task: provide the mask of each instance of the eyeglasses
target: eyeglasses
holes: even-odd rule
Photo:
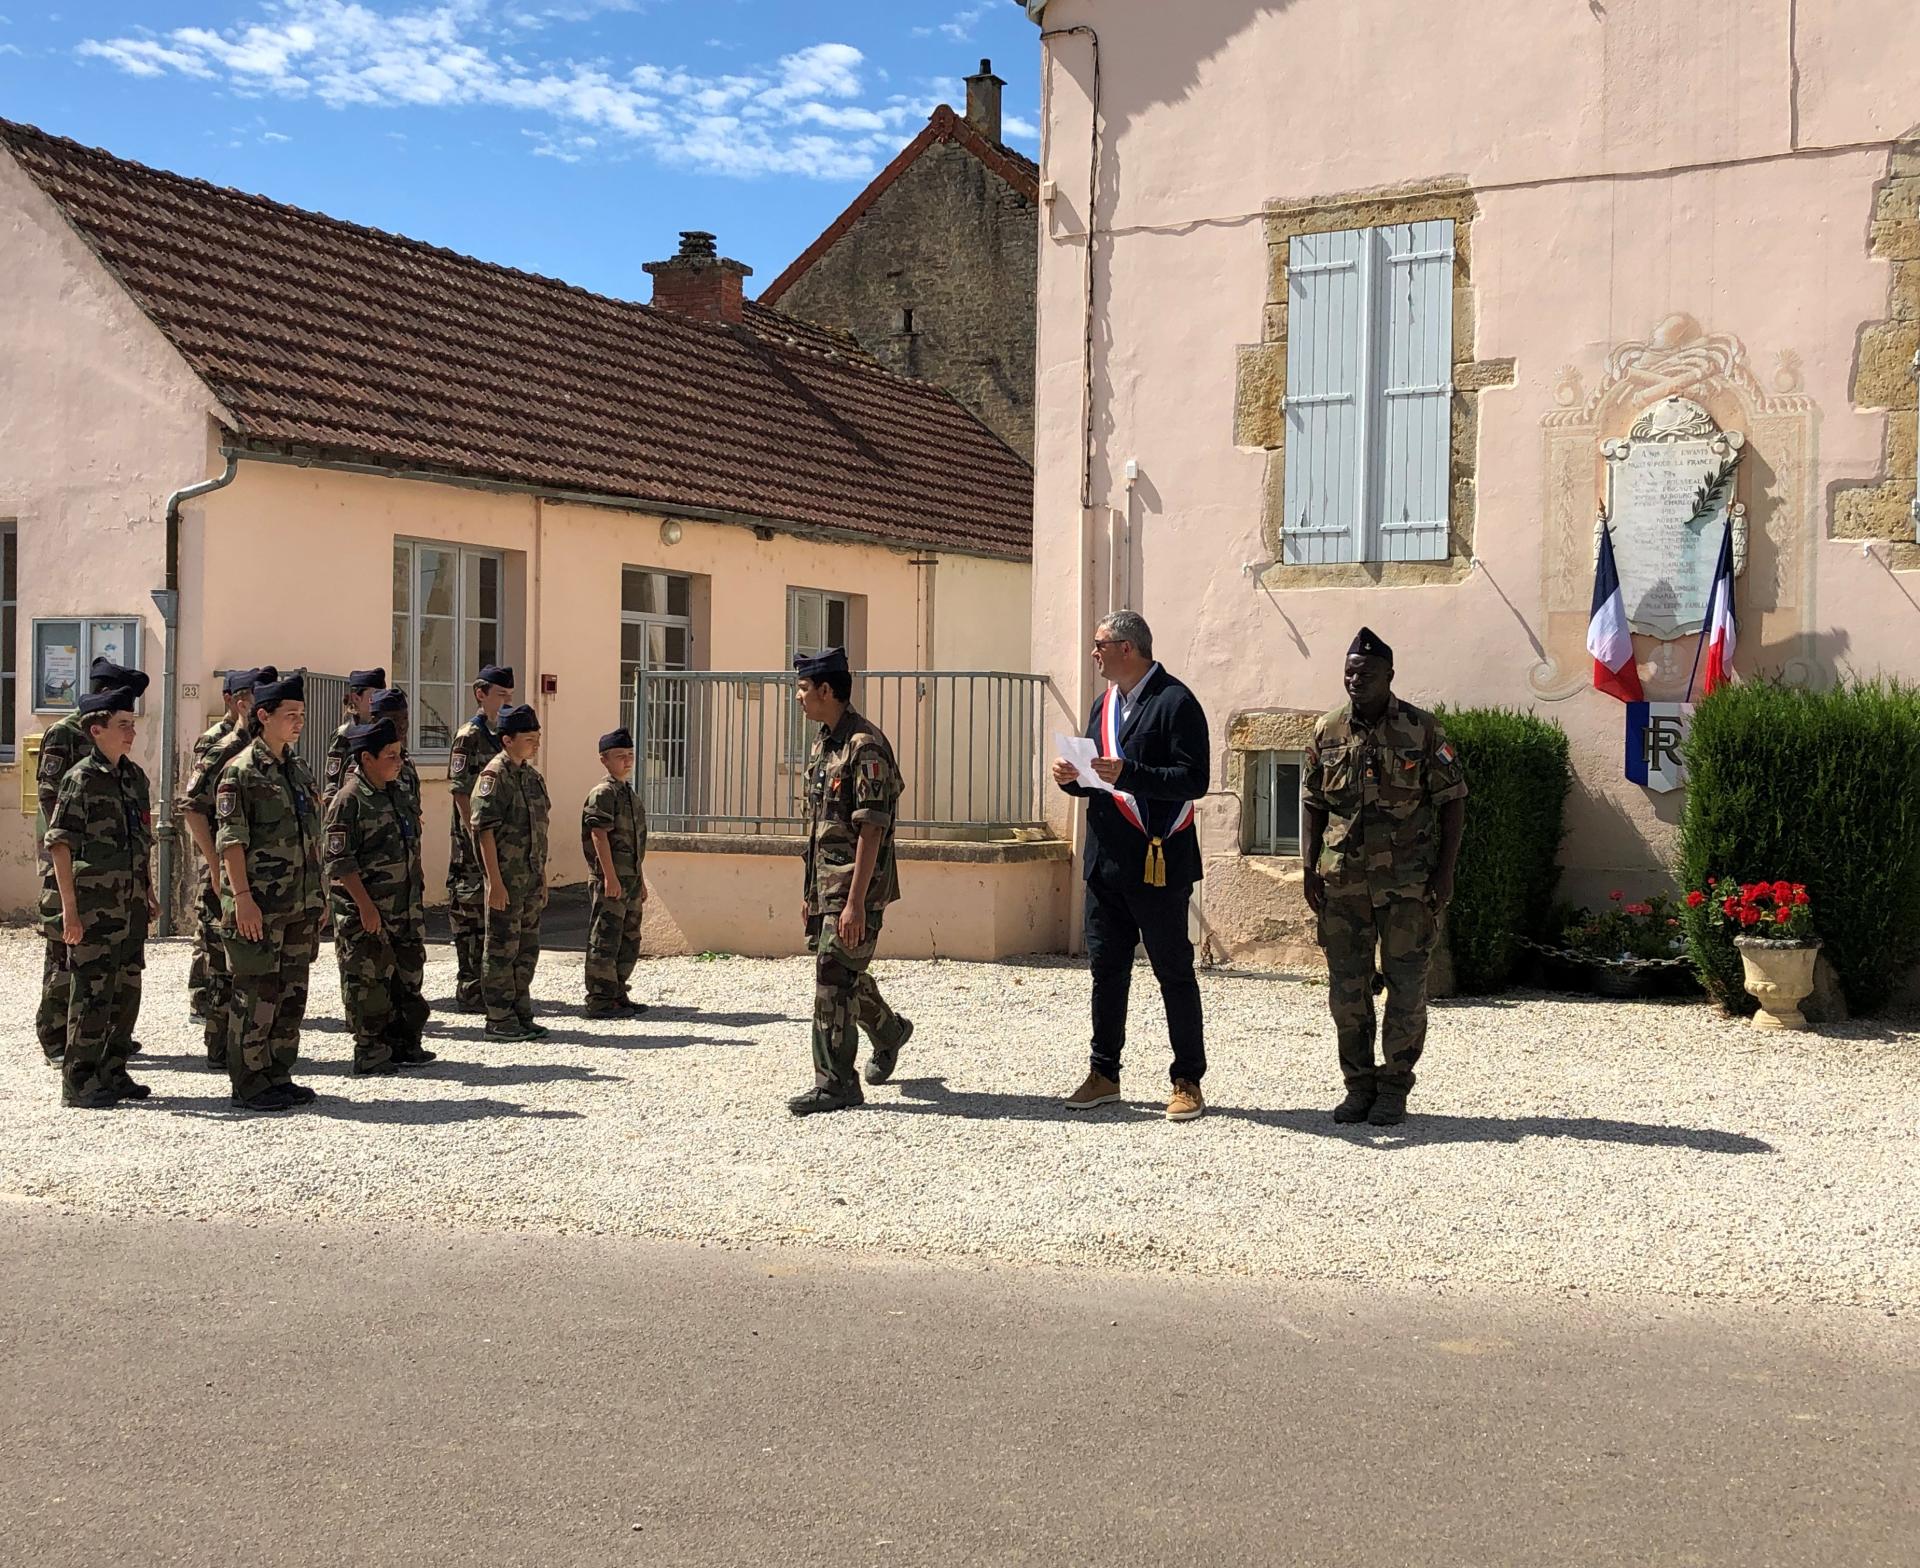
[[[1102,651],[1111,648],[1130,644],[1129,639],[1105,639],[1095,638],[1092,643],[1093,650]]]

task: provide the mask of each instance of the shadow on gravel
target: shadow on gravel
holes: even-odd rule
[[[305,1109],[280,1112],[248,1112],[232,1105],[228,1098],[157,1097],[138,1109],[121,1108],[120,1114],[135,1114],[144,1109],[197,1119],[224,1121],[266,1119],[293,1122],[312,1116],[344,1121],[391,1125],[447,1125],[494,1119],[583,1120],[583,1113],[569,1110],[529,1110],[517,1104],[486,1098],[459,1100],[386,1100],[371,1102],[351,1101],[325,1095]]]
[[[525,1064],[491,1064],[449,1061],[444,1056],[435,1062],[406,1070],[404,1077],[410,1080],[457,1083],[467,1087],[502,1087],[564,1082],[589,1083],[614,1083],[626,1081],[616,1075],[581,1066]]]
[[[1683,1148],[1707,1153],[1762,1154],[1775,1152],[1772,1145],[1751,1136],[1711,1129],[1570,1117],[1474,1118],[1413,1112],[1404,1125],[1391,1129],[1335,1124],[1326,1107],[1269,1110],[1210,1104],[1206,1119],[1242,1120],[1281,1130],[1334,1139],[1378,1151],[1446,1143],[1516,1143],[1529,1138],[1560,1138],[1654,1148]],[[1074,1123],[1160,1119],[1164,1113],[1161,1104],[1121,1102],[1084,1111],[1069,1110],[1058,1098],[950,1091],[942,1078],[896,1079],[904,1101],[868,1100],[869,1108],[901,1114],[935,1114],[962,1118]]]
[[[659,1022],[697,1022],[718,1027],[745,1029],[776,1023],[810,1023],[810,1016],[744,1012],[730,1013],[703,1011],[698,1009],[654,1004],[642,1018],[649,1024]]]

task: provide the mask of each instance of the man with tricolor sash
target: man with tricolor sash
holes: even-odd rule
[[[1200,1085],[1206,1070],[1202,1009],[1188,925],[1192,888],[1203,877],[1193,807],[1210,788],[1210,742],[1206,715],[1190,690],[1154,660],[1151,629],[1137,612],[1121,609],[1097,627],[1091,653],[1108,686],[1094,705],[1085,735],[1096,743],[1090,784],[1071,760],[1056,760],[1052,776],[1065,793],[1087,799],[1085,938],[1092,978],[1092,1042],[1088,1077],[1064,1102],[1072,1109],[1089,1109],[1121,1099],[1119,1078],[1136,944],[1143,944],[1162,994],[1173,1055],[1167,1117],[1180,1122],[1198,1118],[1205,1108]]]

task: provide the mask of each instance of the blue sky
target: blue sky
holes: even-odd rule
[[[964,101],[960,79],[987,55],[1006,81],[1007,142],[1036,155],[1038,45],[1034,28],[1011,0],[69,0],[35,6],[0,0],[0,113],[135,159],[633,299],[649,296],[640,264],[672,254],[681,228],[715,230],[723,252],[754,266],[753,289],[770,282],[922,125],[935,103]]]

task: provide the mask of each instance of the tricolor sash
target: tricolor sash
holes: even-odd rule
[[[1148,886],[1162,887],[1166,886],[1164,839],[1191,827],[1194,815],[1193,802],[1182,802],[1165,834],[1155,835],[1148,824],[1148,813],[1133,796],[1116,788],[1111,796],[1123,816],[1149,840],[1143,879]],[[1102,757],[1121,760],[1123,754],[1119,745],[1120,695],[1117,686],[1110,685],[1102,698],[1097,738]]]

